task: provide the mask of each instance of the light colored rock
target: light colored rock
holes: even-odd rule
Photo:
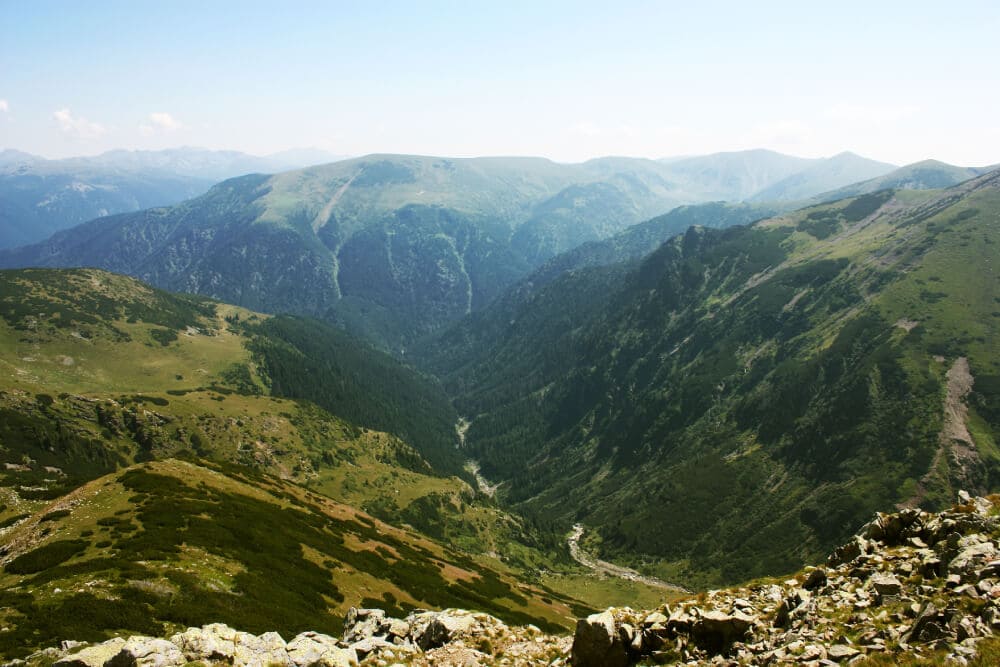
[[[105,663],[105,667],[172,667],[185,664],[187,660],[179,648],[171,642],[163,639],[139,636],[129,637],[118,654]]]
[[[860,652],[856,649],[850,646],[843,644],[836,644],[827,649],[827,658],[836,662],[839,662],[850,659],[860,654]]]
[[[103,643],[85,648],[76,653],[64,657],[54,663],[54,667],[103,667],[105,663],[118,654],[126,643],[126,639],[114,638]]]
[[[231,662],[235,652],[235,646],[234,639],[236,631],[222,624],[213,624],[198,628],[189,628],[184,632],[173,635],[170,640],[184,655],[190,661],[216,661]]]
[[[348,611],[344,623],[344,633],[343,638],[346,643],[354,643],[375,636],[384,636],[388,629],[385,612],[379,609],[370,609],[351,607]]]
[[[286,650],[289,660],[297,667],[311,667],[315,665],[320,665],[326,654],[334,655],[341,650],[336,639],[324,634],[313,632],[302,632],[286,644]],[[357,663],[356,654],[352,654]]]

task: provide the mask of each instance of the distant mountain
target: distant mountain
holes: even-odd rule
[[[614,234],[656,212],[666,212],[681,203],[658,163],[646,160],[613,159],[567,166],[536,158],[451,159],[408,156],[371,156],[271,176],[255,175],[225,181],[203,196],[173,207],[107,217],[61,233],[41,244],[3,253],[0,263],[6,266],[96,266],[137,276],[164,288],[205,294],[257,309],[313,315],[342,324],[358,334],[394,349],[490,302],[502,289],[559,252]]]
[[[970,168],[953,166],[936,160],[927,160],[904,166],[878,177],[848,185],[816,196],[816,201],[831,201],[887,189],[918,190],[947,188],[995,169],[997,167]]]
[[[808,168],[814,161],[809,159],[790,156],[762,149],[734,152],[727,152],[671,160],[663,162],[672,178],[684,189],[709,200],[738,201],[748,199],[774,183]]]
[[[815,161],[804,169],[781,180],[757,191],[752,198],[757,201],[792,201],[805,199],[818,193],[827,191],[861,181],[881,176],[892,171],[895,167],[891,164],[873,161],[849,152],[845,152],[826,159]]]
[[[1000,312],[1000,284],[992,267],[1000,239],[994,220],[1000,211],[1000,170],[943,191],[882,191],[799,210],[747,226],[718,230],[692,227],[640,261],[562,271],[538,286],[523,282],[489,307],[442,332],[430,355],[416,357],[442,378],[460,413],[471,421],[464,446],[511,507],[567,527],[578,521],[600,532],[604,554],[647,564],[648,572],[681,584],[710,585],[793,569],[807,558],[825,554],[881,506],[942,506],[960,489],[995,489],[1000,476]]]
[[[215,151],[193,148],[180,148],[160,151],[111,151],[97,156],[50,160],[13,150],[0,151],[0,248],[17,246],[39,241],[58,231],[98,217],[177,203],[204,193],[214,182],[246,173],[271,173],[333,160],[337,157],[321,151],[292,151],[261,157],[230,151]]]
[[[838,187],[884,174],[894,169],[893,165],[875,161],[849,153],[843,153],[829,158],[809,159],[790,156],[766,150],[759,149],[682,158],[673,158],[659,161],[667,168],[670,177],[681,190],[704,200],[743,201],[790,201],[805,198]]]
[[[676,207],[713,199],[739,199],[811,162],[760,150],[666,163],[633,158],[602,158],[579,164],[559,164],[539,158],[494,158],[454,159],[412,156],[374,155],[266,177],[252,176],[223,183],[202,197],[168,209],[158,209],[96,221],[0,258],[3,266],[96,266],[133,275],[165,288],[205,294],[261,310],[301,313],[333,321],[383,346],[401,351],[412,341],[491,302],[503,289],[556,255],[588,242],[599,241]],[[153,156],[133,155],[131,159],[149,162]],[[188,156],[189,167],[200,157]]]

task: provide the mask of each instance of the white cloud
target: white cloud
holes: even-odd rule
[[[71,111],[68,108],[55,111],[52,115],[64,133],[83,139],[91,139],[99,137],[105,134],[106,130],[103,125],[86,119],[82,117],[77,117],[72,115]]]
[[[0,111],[4,112],[8,112],[9,110],[9,104],[7,100],[5,99],[0,99]]]
[[[167,132],[175,131],[184,127],[184,125],[169,113],[165,112],[151,112],[148,117],[148,122],[141,123],[139,127],[142,134],[149,135],[158,131]]]

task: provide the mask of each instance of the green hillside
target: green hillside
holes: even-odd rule
[[[7,630],[0,635],[0,654],[12,658],[65,639],[97,641],[117,632],[159,634],[220,621],[258,633],[275,629],[287,637],[309,629],[338,635],[349,606],[377,606],[402,612],[417,607],[467,606],[487,610],[509,621],[565,628],[575,602],[556,593],[520,584],[505,571],[439,545],[411,530],[397,529],[350,507],[278,479],[240,468],[168,459],[136,465],[99,478],[50,503],[29,518],[4,531],[5,563],[0,578],[0,615]]]
[[[1000,230],[1000,174],[994,172],[947,191],[887,191],[810,208],[753,225],[720,231],[696,228],[664,245],[641,263],[570,272],[537,290],[523,289],[443,336],[461,352],[433,360],[461,414],[472,421],[466,444],[488,478],[501,482],[502,497],[518,509],[568,524],[581,522],[600,531],[605,553],[649,568],[667,579],[696,584],[727,582],[793,569],[830,549],[877,509],[899,504],[934,506],[953,497],[955,489],[992,490],[999,482],[997,387],[1000,284],[991,269]]]
[[[511,621],[563,625],[576,614],[624,600],[622,590],[592,581],[563,551],[563,537],[549,524],[508,513],[462,478],[465,453],[457,450],[456,416],[437,384],[403,364],[325,324],[301,318],[271,317],[199,297],[170,294],[103,270],[0,270],[0,477],[0,619],[9,630],[0,637],[0,655],[12,657],[63,639],[98,639],[113,631],[150,632],[218,621],[281,632],[336,628],[349,606],[370,605],[392,608],[459,606],[487,610]],[[634,583],[626,590],[651,605],[663,600],[662,590]]]

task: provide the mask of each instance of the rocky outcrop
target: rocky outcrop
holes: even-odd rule
[[[960,495],[960,505],[938,515],[910,509],[894,514],[879,514],[831,556],[825,565],[806,569],[793,578],[704,593],[648,612],[616,607],[578,620],[573,637],[546,635],[533,626],[513,627],[490,615],[463,610],[415,611],[403,619],[391,618],[379,609],[350,609],[341,639],[306,631],[286,642],[274,632],[257,636],[217,624],[187,630],[166,640],[147,637],[116,638],[92,647],[64,641],[62,648],[38,652],[27,662],[65,667],[180,667],[190,662],[237,667],[338,667],[404,665],[421,667],[435,665],[547,665],[551,667],[622,667],[637,663],[674,664],[819,665],[850,664],[870,656],[888,665],[903,655],[963,665],[976,655],[979,642],[1000,633],[1000,513],[993,500]]]
[[[695,598],[645,613],[613,609],[578,622],[571,660],[577,666],[629,664],[649,660],[658,664],[730,664],[848,663],[861,656],[880,654],[889,661],[901,654],[942,657],[952,664],[965,664],[976,652],[977,642],[1000,632],[1000,518],[992,500],[961,495],[958,507],[938,515],[910,509],[894,514],[879,514],[831,556],[826,566],[811,568],[790,579],[701,594]]]
[[[494,655],[501,652],[510,657],[510,664],[566,664],[571,644],[571,638],[545,635],[535,626],[511,627],[491,615],[457,609],[438,611],[416,610],[404,619],[387,617],[383,610],[351,608],[345,620],[343,635],[341,639],[314,632],[302,632],[286,643],[280,635],[271,631],[258,636],[219,624],[190,628],[167,639],[144,637],[117,638],[92,646],[66,641],[61,649],[49,649],[29,657],[27,664],[50,664],[55,660],[60,667],[181,667],[191,662],[232,667],[355,667],[361,665],[458,665],[469,666],[495,664]],[[22,665],[25,661],[15,661],[7,666]]]

